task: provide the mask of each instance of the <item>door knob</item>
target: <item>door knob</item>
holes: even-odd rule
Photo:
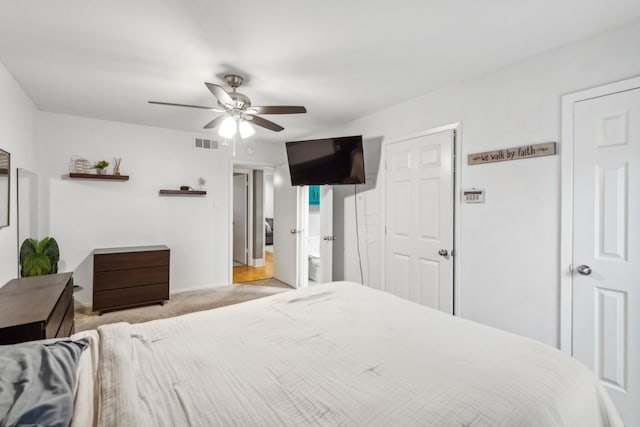
[[[291,229],[290,232],[291,234],[295,234],[300,233],[304,230]]]
[[[579,274],[586,275],[590,275],[592,272],[591,268],[587,265],[581,265],[576,268]]]
[[[336,240],[336,237],[331,235],[325,235],[324,237],[323,235],[323,240],[328,241],[332,241]]]
[[[442,249],[438,251],[438,254],[444,257],[448,256],[448,251],[446,249]]]

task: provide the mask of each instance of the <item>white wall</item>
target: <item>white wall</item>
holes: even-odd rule
[[[0,62],[0,148],[11,153],[10,194],[10,227],[0,228],[0,286],[18,275],[17,240],[17,180],[16,171],[18,167],[33,170],[37,168],[36,129],[37,108],[26,93],[21,88],[4,66]]]
[[[560,160],[558,156],[472,166],[465,164],[468,153],[541,142],[560,141],[561,95],[640,74],[640,21],[633,25],[539,55],[494,72],[369,115],[340,128],[328,130],[316,136],[336,136],[362,133],[365,138],[365,153],[377,150],[376,142],[383,138],[387,142],[415,132],[458,121],[462,121],[462,188],[477,187],[486,190],[486,204],[462,204],[460,231],[461,291],[462,316],[477,321],[539,340],[557,347],[559,338],[559,296]],[[378,210],[381,205],[378,195],[380,184],[368,176],[368,184],[358,191],[358,203],[365,283],[380,288],[379,256],[381,241]],[[336,278],[359,281],[360,277],[355,246],[353,188],[336,188],[334,224],[343,247],[333,252],[344,259],[334,259]],[[367,175],[371,173],[371,161],[366,162]]]
[[[92,292],[92,252],[95,248],[161,244],[166,244],[171,250],[170,283],[172,292],[182,289],[230,283],[229,272],[230,211],[232,156],[230,147],[209,151],[192,149],[194,133],[42,112],[38,117],[38,137],[40,156],[41,193],[46,195],[41,204],[45,219],[40,228],[56,238],[61,248],[60,271],[74,271],[75,283],[85,288],[75,296],[82,303],[90,303]],[[67,175],[69,160],[74,155],[79,155],[93,162],[122,157],[121,174],[131,176],[129,181],[70,180]],[[253,145],[254,155],[238,148],[235,161],[254,161],[273,165],[285,162],[284,148],[278,145],[261,143],[256,139],[241,143]],[[197,187],[199,177],[206,178],[206,197],[180,196],[158,196],[159,189],[177,189],[182,185]]]

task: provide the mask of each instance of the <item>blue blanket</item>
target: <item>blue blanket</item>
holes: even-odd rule
[[[0,347],[0,427],[11,426],[40,426],[65,427],[69,426],[73,412],[74,393],[77,363],[82,352],[89,344],[89,338],[76,341],[68,340],[56,340],[38,341]]]

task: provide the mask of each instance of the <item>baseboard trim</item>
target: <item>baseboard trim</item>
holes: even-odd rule
[[[232,285],[231,284],[225,283],[222,283],[218,284],[211,284],[203,285],[192,287],[175,289],[170,291],[170,295],[176,294],[193,291],[204,290],[212,290],[218,288],[228,287]]]

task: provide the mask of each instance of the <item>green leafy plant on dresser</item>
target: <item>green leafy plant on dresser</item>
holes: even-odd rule
[[[59,247],[55,239],[50,237],[46,237],[38,242],[36,239],[28,238],[22,244],[20,250],[20,254],[21,276],[24,277],[44,275],[57,273],[58,269],[59,253]]]

